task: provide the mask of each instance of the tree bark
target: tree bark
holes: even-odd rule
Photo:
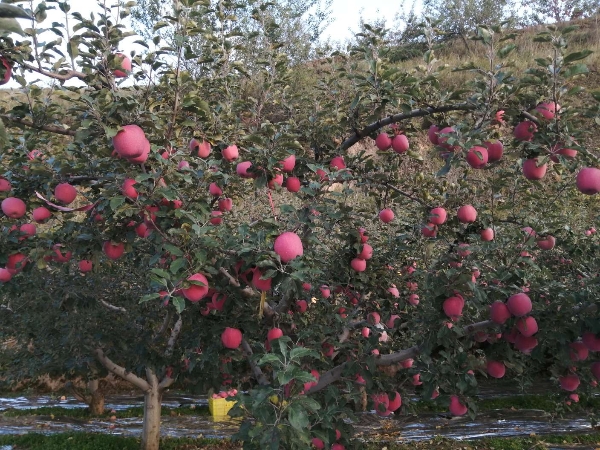
[[[152,387],[144,393],[144,410],[143,427],[141,439],[141,450],[159,450],[160,440],[161,411],[162,389],[160,389],[157,377],[151,369],[147,369],[147,380]]]
[[[104,413],[105,405],[105,399],[103,390],[99,387],[99,379],[89,381],[88,386],[88,390],[90,391],[91,395],[89,403],[89,407],[91,415],[96,416],[102,415]]]

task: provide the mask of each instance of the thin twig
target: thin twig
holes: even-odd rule
[[[116,306],[102,299],[98,300],[107,308],[112,311],[118,312],[127,313],[127,310],[123,307]]]

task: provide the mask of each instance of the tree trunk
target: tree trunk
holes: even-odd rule
[[[141,441],[141,450],[158,450],[160,443],[161,404],[162,396],[162,391],[159,387],[157,378],[151,370],[147,370],[148,375],[147,380],[152,387],[144,393],[144,406],[143,427]]]
[[[92,380],[88,382],[88,390],[90,391],[91,395],[89,403],[89,407],[91,415],[96,416],[104,414],[105,400],[104,393],[99,386],[99,380]]]

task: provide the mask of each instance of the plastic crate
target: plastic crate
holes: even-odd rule
[[[224,398],[212,399],[214,398],[209,398],[209,410],[213,418],[221,418],[227,417],[229,412],[237,402],[235,401],[229,401]]]

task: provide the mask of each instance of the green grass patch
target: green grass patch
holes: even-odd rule
[[[88,408],[64,408],[57,405],[52,407],[44,407],[28,409],[8,409],[1,414],[7,417],[43,416],[66,417],[80,419],[105,418],[110,418],[113,414],[118,418],[124,418],[143,417],[143,407],[133,407],[111,413],[108,409],[101,416],[92,416]],[[195,406],[197,407],[161,408],[161,415],[165,416],[169,416],[173,415],[178,416],[209,416],[209,411],[208,406]]]

